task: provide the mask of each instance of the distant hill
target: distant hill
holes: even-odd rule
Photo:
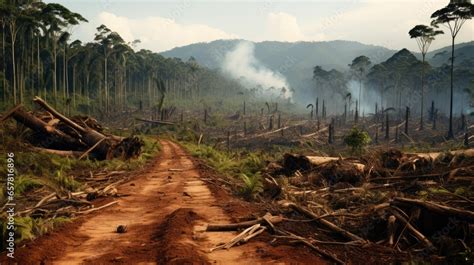
[[[401,69],[405,68],[407,69],[411,67],[412,67],[418,63],[421,63],[413,53],[406,49],[402,49],[389,58],[389,59],[382,63],[382,65],[388,69],[392,68],[395,69]]]
[[[280,73],[286,77],[292,87],[296,89],[311,86],[312,68],[317,65],[321,66],[326,70],[334,69],[341,70],[347,70],[348,66],[355,57],[362,55],[368,56],[374,65],[385,61],[400,51],[391,50],[380,46],[363,44],[358,42],[338,40],[337,41],[315,42],[287,42],[267,41],[255,43],[255,57],[264,65],[272,70]],[[186,61],[191,57],[195,58],[199,64],[215,69],[220,67],[226,53],[234,49],[237,44],[243,40],[219,40],[206,43],[198,43],[176,48],[160,53],[166,57],[176,57]],[[450,46],[430,52],[427,56],[427,60],[434,66],[439,66],[447,62],[450,56]],[[458,62],[466,58],[474,58],[474,42],[470,42],[456,45],[456,51]],[[410,52],[410,61],[421,57],[418,53],[414,53],[414,57]],[[408,55],[408,50],[403,50],[402,54]]]
[[[307,81],[312,78],[312,68],[318,64],[327,70],[334,69],[343,70],[348,69],[348,64],[356,57],[360,55],[367,55],[375,64],[384,61],[395,53],[395,51],[379,46],[369,45],[351,41],[306,42],[297,42],[293,43],[287,42],[266,41],[255,43],[255,57],[264,65],[272,70],[280,73],[286,77],[291,85],[296,88],[302,85],[302,82]],[[219,68],[227,52],[233,50],[238,43],[243,40],[219,40],[207,43],[198,43],[176,48],[160,53],[166,57],[176,57],[186,60],[193,56],[197,61],[200,64],[210,68]]]
[[[440,66],[444,64],[448,64],[451,56],[451,45],[440,49],[438,49],[428,53],[426,58],[432,66],[436,66],[436,67]],[[455,63],[460,64],[464,61],[470,60],[474,60],[474,41],[462,43],[455,45]]]
[[[278,69],[283,63],[294,62],[296,68],[311,68],[316,65],[320,65],[328,69],[335,68],[340,70],[346,69],[348,64],[357,56],[362,54],[367,56],[377,63],[383,61],[396,52],[380,46],[368,45],[351,41],[306,42],[296,42],[292,43],[288,42],[265,41],[255,43],[255,54],[256,58],[268,67],[272,69]],[[186,60],[192,56],[201,64],[210,68],[218,68],[222,60],[226,53],[234,48],[241,40],[218,40],[207,43],[198,43],[176,48],[160,53],[166,57],[177,57]]]

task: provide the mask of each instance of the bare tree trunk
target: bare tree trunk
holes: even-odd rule
[[[421,109],[420,126],[420,130],[423,130],[424,128],[424,107],[424,81],[425,69],[424,71],[425,65],[425,58],[426,54],[424,52],[422,55],[422,68],[421,87]]]
[[[16,106],[17,102],[17,84],[16,67],[15,48],[16,34],[15,25],[14,23],[10,25],[11,39],[11,47],[12,67],[12,71],[13,77],[12,81],[13,85],[12,84],[13,94],[13,102]]]
[[[451,64],[451,73],[450,92],[450,102],[449,121],[449,126],[448,137],[449,139],[453,139],[454,138],[453,127],[453,89],[454,61],[455,60],[454,55],[454,50],[455,36],[452,37]]]
[[[56,46],[56,42],[53,38],[53,79],[52,77],[53,85],[53,95],[54,101],[53,101],[56,105],[57,95],[57,55]]]
[[[109,107],[108,90],[108,78],[107,67],[108,61],[107,56],[105,51],[104,53],[104,84],[105,108],[105,112],[108,113]]]
[[[408,128],[409,118],[410,108],[408,107],[406,107],[405,122],[405,134],[408,135]]]
[[[66,97],[69,99],[70,98],[69,87],[68,67],[67,49],[67,44],[65,44],[64,53],[64,60],[63,58],[64,64],[63,68],[64,70],[63,76],[65,88],[66,93]]]
[[[7,102],[7,95],[6,72],[5,70],[6,66],[5,47],[5,25],[3,21],[2,22],[2,56],[3,60],[2,65],[3,83],[2,87],[3,89],[3,101],[6,102]]]
[[[75,90],[76,84],[76,73],[75,75],[76,69],[76,65],[74,64],[72,68],[72,101],[74,109],[75,109],[76,105],[76,88]]]

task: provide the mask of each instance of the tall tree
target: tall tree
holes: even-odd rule
[[[20,30],[22,25],[19,21],[24,18],[23,9],[18,8],[14,2],[10,1],[2,1],[0,6],[0,10],[2,19],[7,26],[9,30],[10,36],[11,58],[12,76],[12,80],[13,100],[14,104],[17,104],[17,79],[16,54],[15,44],[16,44],[18,34]]]
[[[354,76],[358,78],[359,80],[359,88],[358,103],[359,101],[358,108],[358,112],[360,113],[361,100],[362,88],[362,84],[363,80],[366,76],[368,71],[371,64],[371,63],[370,59],[366,56],[361,55],[355,58],[349,66]]]
[[[468,0],[451,0],[449,4],[445,7],[438,10],[433,13],[431,17],[433,19],[431,24],[438,29],[439,25],[443,25],[448,28],[451,34],[452,41],[451,52],[451,71],[450,94],[450,104],[449,123],[448,138],[454,138],[453,125],[453,96],[454,74],[454,63],[455,59],[454,52],[455,39],[465,22],[470,19],[474,16],[474,5]]]
[[[420,51],[422,55],[421,86],[421,104],[420,115],[421,113],[420,122],[420,130],[423,130],[424,120],[423,121],[424,109],[424,97],[425,65],[425,61],[426,55],[429,49],[432,42],[435,38],[435,36],[444,33],[440,30],[435,30],[431,27],[424,25],[417,25],[409,31],[410,38],[415,38],[417,42]]]
[[[123,45],[124,41],[118,33],[112,31],[106,26],[102,24],[101,26],[97,27],[97,31],[98,31],[95,35],[95,40],[100,44],[104,60],[104,87],[105,107],[105,111],[108,112],[109,110],[109,100],[108,95],[109,97],[108,76],[108,60],[113,52],[113,47],[119,45]]]
[[[49,3],[44,6],[42,10],[42,18],[44,26],[45,31],[47,34],[51,44],[51,49],[53,69],[53,75],[52,79],[53,85],[53,96],[56,97],[57,93],[57,62],[58,46],[63,39],[68,30],[64,30],[68,27],[79,24],[81,22],[87,22],[87,20],[79,14],[72,12],[65,7],[59,4],[53,3]]]

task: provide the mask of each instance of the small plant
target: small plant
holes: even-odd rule
[[[371,139],[367,132],[359,129],[357,127],[353,127],[349,134],[344,138],[344,143],[350,147],[351,147],[353,153],[356,153],[361,154],[370,143]]]
[[[27,191],[28,191],[36,187],[40,187],[44,184],[43,183],[37,179],[33,177],[25,175],[22,175],[15,179],[15,193],[16,195],[20,195]],[[0,198],[2,197],[1,195]]]
[[[65,175],[63,171],[62,170],[58,170],[56,173],[54,180],[54,182],[59,188],[60,189],[64,189],[70,191],[74,191],[82,185],[73,178],[75,177]]]
[[[253,153],[249,153],[248,155],[247,153],[243,159],[239,161],[239,171],[246,174],[254,174],[258,172],[264,168],[265,164],[261,154]]]
[[[240,176],[242,180],[244,185],[241,190],[241,194],[246,198],[249,199],[253,199],[255,195],[259,192],[261,192],[263,187],[260,173],[256,173],[252,175],[241,174]]]

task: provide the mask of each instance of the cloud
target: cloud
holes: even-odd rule
[[[366,0],[355,8],[344,11],[343,10],[335,11],[332,15],[319,19],[312,28],[307,30],[308,36],[314,36],[317,34],[325,35],[325,39],[338,39],[351,40],[384,46],[389,48],[398,49],[405,47],[417,51],[416,41],[410,39],[407,32],[414,26],[418,24],[425,24],[429,25],[431,21],[430,16],[436,10],[446,5],[446,0],[416,1],[390,1]],[[474,26],[473,22],[467,22],[457,38],[457,42],[472,41]],[[432,47],[437,48],[445,46],[450,44],[448,33],[438,37],[433,43]]]
[[[132,41],[138,38],[141,42],[139,47],[155,51],[165,51],[177,47],[199,42],[206,42],[221,39],[237,39],[237,35],[228,33],[222,30],[201,24],[182,24],[178,23],[174,20],[157,16],[134,19],[117,15],[107,12],[101,12],[98,17],[99,23],[107,25],[112,30],[117,32],[127,41]]]
[[[283,12],[279,12],[275,13],[272,12],[267,15],[266,26],[266,34],[267,39],[279,41],[298,41],[305,40],[306,38],[303,32],[298,24],[296,17],[289,14]]]

